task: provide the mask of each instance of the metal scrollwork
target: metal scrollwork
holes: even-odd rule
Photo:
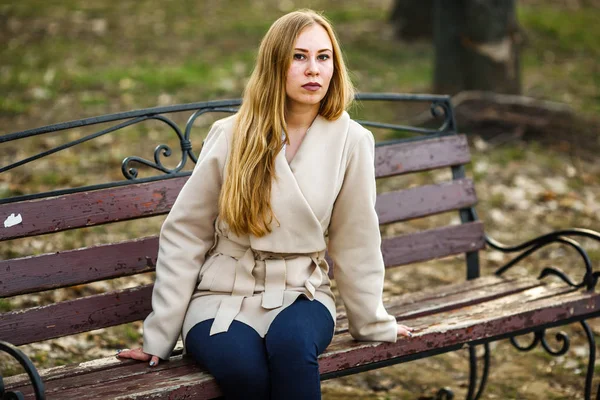
[[[548,343],[546,339],[546,329],[542,329],[534,332],[534,339],[528,346],[520,346],[514,337],[509,338],[514,347],[521,351],[527,352],[531,350],[541,343],[543,349],[549,354],[553,356],[560,356],[565,354],[570,348],[570,341],[568,335],[564,332],[561,331],[555,334],[555,339],[557,342],[562,344],[559,348],[553,349]],[[589,400],[591,397],[591,391],[596,355],[596,349],[594,336],[589,326],[585,320],[580,322],[585,332],[588,341],[589,349],[588,364],[585,383],[584,399]],[[600,385],[598,391],[598,398],[600,398]]]
[[[166,167],[162,162],[161,157],[170,157],[173,153],[171,148],[165,144],[161,144],[156,147],[154,151],[154,162],[135,156],[126,157],[122,162],[121,169],[125,178],[131,180],[136,179],[138,175],[138,169],[134,167],[130,167],[130,163],[135,162],[162,172],[166,174],[174,174],[180,171],[184,168],[187,161],[187,157],[191,155],[193,160],[192,146],[189,138],[184,135],[176,124],[171,120],[161,115],[153,115],[147,119],[154,119],[163,122],[173,129],[179,138],[181,150],[181,159],[176,167],[171,169]],[[189,134],[190,131],[185,132]]]
[[[186,124],[185,132],[183,134],[179,127],[171,120],[161,115],[150,116],[148,119],[154,119],[163,122],[173,129],[179,138],[181,153],[181,159],[176,167],[171,169],[166,167],[162,162],[161,157],[170,157],[173,153],[171,147],[165,144],[161,144],[156,147],[154,151],[154,162],[135,156],[126,157],[122,162],[121,169],[125,178],[132,181],[138,177],[138,169],[129,165],[134,162],[138,163],[162,172],[166,174],[175,174],[181,171],[185,166],[189,156],[193,163],[197,163],[197,158],[192,149],[192,144],[190,140],[191,129],[195,120],[201,115],[210,112],[227,112],[232,113],[237,110],[234,108],[205,108],[196,111],[188,120]]]
[[[455,125],[453,119],[453,114],[450,103],[446,101],[434,100],[431,104],[430,109],[432,116],[436,118],[443,117],[444,121],[442,125],[438,130],[440,132],[444,132],[448,130],[454,130]]]
[[[44,385],[42,380],[34,365],[24,353],[16,347],[9,343],[0,340],[0,351],[6,352],[19,362],[28,375],[32,383],[35,395],[37,400],[45,400]],[[0,398],[3,400],[21,400],[25,398],[21,392],[16,392],[10,391],[6,393],[2,378],[0,375]]]
[[[448,388],[441,388],[436,394],[435,399],[438,400],[452,400],[454,399],[454,395],[453,391]]]
[[[559,356],[565,354],[569,350],[570,346],[570,340],[568,336],[565,332],[561,331],[555,334],[555,339],[558,343],[562,342],[562,346],[557,349],[553,349],[549,344],[546,338],[546,329],[542,329],[534,332],[534,339],[529,345],[525,346],[520,345],[517,341],[515,337],[511,337],[510,340],[511,344],[520,351],[526,352],[531,350],[541,343],[544,350],[549,354],[555,356]]]

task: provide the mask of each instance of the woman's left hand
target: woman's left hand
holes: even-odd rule
[[[397,334],[400,335],[408,337],[412,337],[412,331],[414,331],[414,328],[409,327],[405,325],[399,324],[397,326]]]

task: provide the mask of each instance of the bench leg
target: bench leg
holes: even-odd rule
[[[481,378],[476,393],[475,391],[477,384],[477,365],[476,346],[472,345],[469,346],[470,372],[469,385],[466,397],[467,400],[478,400],[482,395],[486,385],[489,371],[490,359],[490,355],[489,343],[483,343],[484,351],[484,364]]]
[[[489,371],[490,361],[490,354],[489,343],[483,343],[484,353],[483,357],[484,361],[483,370],[481,375],[481,379],[478,386],[478,377],[477,354],[476,355],[477,345],[469,345],[469,382],[468,391],[466,396],[466,400],[478,400],[482,395],[486,385]],[[436,400],[450,400],[454,399],[454,393],[448,388],[442,388],[437,393],[435,397]]]
[[[6,352],[18,361],[28,374],[33,386],[35,395],[37,400],[45,400],[44,386],[41,378],[34,365],[24,353],[16,347],[9,343],[0,340],[0,351]],[[4,399],[17,400],[24,399],[24,398],[21,392],[5,392],[4,383],[0,374],[0,398]]]
[[[559,356],[564,354],[570,349],[570,341],[568,335],[564,332],[557,332],[554,339],[558,342],[562,342],[562,347],[555,349],[550,346],[546,338],[546,329],[541,329],[534,332],[534,337],[532,342],[525,346],[518,343],[514,337],[510,337],[511,344],[520,351],[526,352],[531,350],[541,343],[543,349],[552,356]],[[596,356],[596,346],[594,336],[589,326],[585,320],[579,321],[583,328],[588,339],[589,351],[588,364],[585,382],[584,399],[591,400],[591,391],[594,372],[594,367]],[[596,400],[600,400],[600,384],[597,393]]]

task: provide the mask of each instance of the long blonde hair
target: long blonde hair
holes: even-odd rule
[[[283,144],[282,133],[287,130],[285,115],[287,72],[290,66],[295,42],[302,30],[316,23],[326,29],[333,46],[334,71],[327,93],[321,102],[319,114],[329,120],[336,120],[351,103],[354,97],[354,88],[349,78],[337,39],[330,23],[325,17],[311,10],[304,9],[284,15],[274,22],[261,42],[255,67],[244,91],[243,100],[235,121],[232,147],[226,167],[226,175],[219,200],[219,211],[221,219],[229,225],[231,231],[237,235],[250,234],[260,237],[271,232],[270,224],[273,220],[274,214],[270,203],[272,182],[275,177],[275,159]]]

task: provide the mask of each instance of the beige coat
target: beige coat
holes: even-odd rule
[[[348,315],[350,334],[357,340],[396,342],[397,336],[396,319],[387,313],[382,302],[384,267],[380,246],[381,240],[375,208],[374,141],[373,134],[355,122],[345,112],[337,121],[329,121],[318,115],[289,165],[282,150],[276,158],[276,178],[272,187],[271,206],[279,222],[273,221],[272,233],[260,238],[252,235],[235,236],[218,216],[218,198],[232,138],[235,115],[215,122],[208,135],[192,175],[184,186],[161,229],[155,284],[152,299],[152,312],[144,322],[144,352],[167,359],[181,333],[183,338],[196,323],[213,318],[210,335],[226,331],[233,320],[249,324],[264,338],[273,319],[300,295],[323,302],[336,322],[336,308],[327,273],[329,268],[324,256],[326,248],[334,262],[336,281]]]

